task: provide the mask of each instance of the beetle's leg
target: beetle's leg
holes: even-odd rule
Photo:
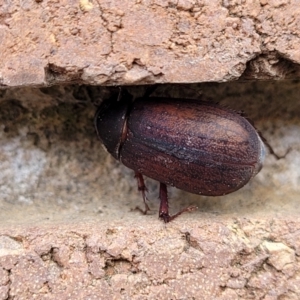
[[[270,153],[270,154],[274,155],[274,157],[278,160],[279,160],[286,157],[287,155],[292,149],[290,148],[287,149],[284,155],[280,155],[276,154],[272,147],[266,140],[265,138],[264,142],[268,149]]]
[[[288,148],[284,155],[280,155],[276,154],[274,150],[267,140],[262,134],[262,133],[258,131],[259,136],[260,136],[263,141],[265,145],[268,149],[271,155],[272,155],[278,160],[279,160],[286,157],[287,155],[292,149],[291,147]]]
[[[160,187],[159,196],[160,200],[159,217],[161,219],[166,223],[167,223],[173,220],[180,215],[185,212],[190,212],[195,210],[198,208],[195,206],[190,206],[185,208],[181,210],[177,213],[171,216],[169,213],[168,196],[167,188],[166,184],[162,183],[160,183]]]
[[[145,209],[144,211],[142,210],[138,207],[136,208],[139,210],[144,214],[148,214],[147,213],[150,209],[147,203],[145,202],[148,200],[146,196],[147,188],[145,185],[144,181],[143,176],[142,174],[136,171],[135,174],[135,178],[137,179],[138,189],[140,191],[141,191],[145,207]]]

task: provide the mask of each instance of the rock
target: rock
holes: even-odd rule
[[[299,43],[298,4],[290,1],[216,1],[193,1],[189,0],[171,1],[162,0],[140,1],[126,0],[121,3],[111,0],[94,2],[87,0],[76,2],[70,0],[54,1],[13,1],[7,2],[1,6],[0,49],[2,56],[0,64],[0,86],[5,87],[28,86],[40,86],[73,82],[97,85],[111,85],[165,83],[178,83],[235,80],[239,78],[282,79],[299,77]]]

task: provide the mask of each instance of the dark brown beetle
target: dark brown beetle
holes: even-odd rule
[[[149,97],[151,98],[139,98],[132,102],[132,96],[127,93],[102,104],[97,111],[95,118],[95,126],[100,139],[109,152],[126,166],[135,171],[135,175],[138,181],[138,188],[142,192],[145,205],[145,213],[149,210],[146,200],[146,189],[143,178],[143,174],[160,182],[160,203],[159,217],[167,223],[185,211],[195,210],[193,206],[185,208],[173,216],[169,215],[167,189],[166,185],[170,185],[191,193],[212,196],[216,196],[228,194],[241,188],[261,170],[265,154],[264,144],[256,130],[247,119],[232,110],[207,102],[195,100]]]

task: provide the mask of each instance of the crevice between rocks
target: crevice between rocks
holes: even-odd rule
[[[300,77],[300,66],[289,59],[285,57],[277,51],[273,51],[271,52],[264,52],[258,55],[246,63],[246,68],[242,74],[239,79],[242,80],[277,80],[294,79]]]

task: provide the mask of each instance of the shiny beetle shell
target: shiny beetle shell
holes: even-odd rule
[[[115,158],[120,160],[124,165],[133,170],[165,184],[170,185],[191,193],[213,196],[224,195],[236,191],[242,187],[261,170],[265,154],[264,144],[256,130],[247,119],[235,112],[215,104],[196,100],[150,97],[152,98],[138,98],[133,102],[127,98],[112,104],[102,104],[95,118],[95,123],[98,135],[107,149]]]

